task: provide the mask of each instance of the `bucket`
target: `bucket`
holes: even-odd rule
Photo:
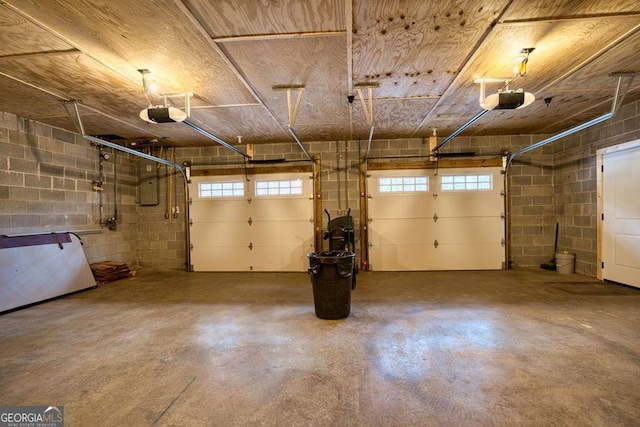
[[[560,274],[573,274],[575,266],[575,254],[563,252],[564,253],[556,253],[555,259],[556,263],[556,271]]]

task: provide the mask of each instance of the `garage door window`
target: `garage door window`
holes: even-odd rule
[[[429,192],[428,177],[424,176],[404,176],[402,177],[381,177],[378,182],[379,186],[378,187],[380,193],[396,193],[419,192]]]
[[[294,196],[303,194],[303,183],[301,179],[296,179],[294,180],[284,180],[262,181],[256,181],[255,186],[255,196]]]
[[[441,177],[441,191],[477,191],[492,190],[493,186],[492,179],[492,175],[446,175]]]
[[[199,183],[198,188],[198,194],[200,198],[211,198],[234,197],[243,197],[245,192],[244,182],[226,182],[204,183]]]

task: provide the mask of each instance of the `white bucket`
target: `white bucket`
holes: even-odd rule
[[[575,254],[567,253],[556,253],[555,259],[556,265],[556,271],[560,274],[573,274],[575,267]]]

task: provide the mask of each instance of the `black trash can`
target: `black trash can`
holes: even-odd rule
[[[352,290],[355,253],[343,251],[331,251],[327,252],[317,252],[308,254],[310,265],[308,271],[313,287],[315,311],[317,317],[323,319],[337,319],[348,317],[350,313],[351,295]]]

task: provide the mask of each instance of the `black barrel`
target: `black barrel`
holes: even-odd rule
[[[350,312],[355,253],[343,251],[331,251],[327,252],[317,252],[308,254],[310,265],[308,271],[313,287],[315,311],[317,317],[323,319],[336,319],[348,317]]]

